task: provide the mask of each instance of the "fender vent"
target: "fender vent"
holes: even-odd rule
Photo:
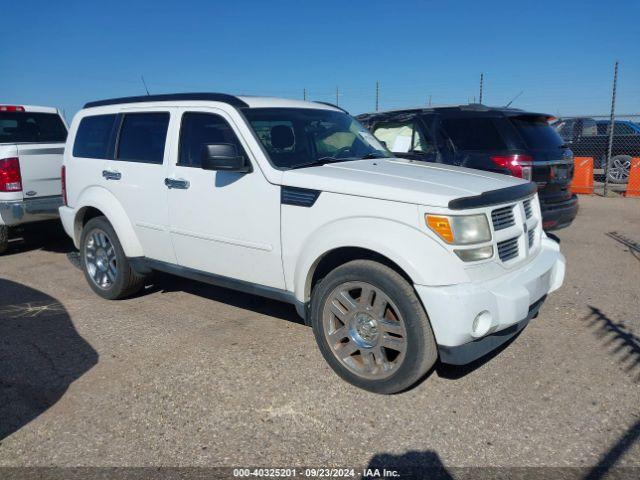
[[[316,190],[297,188],[293,187],[281,186],[281,203],[285,205],[289,205],[307,207],[313,206],[321,192]]]

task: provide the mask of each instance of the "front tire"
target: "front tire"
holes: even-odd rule
[[[326,361],[338,375],[348,382],[358,387],[375,393],[390,394],[402,391],[413,385],[429,371],[437,360],[437,349],[435,339],[426,313],[411,284],[397,272],[386,266],[370,260],[354,260],[333,270],[314,287],[311,300],[311,320],[316,340]]]
[[[84,227],[81,236],[80,247],[81,265],[86,279],[93,291],[103,298],[112,300],[124,298],[132,295],[143,289],[145,277],[139,274],[133,270],[124,252],[114,229],[105,217],[97,217],[88,221]]]
[[[5,225],[0,225],[0,255],[4,253],[8,248],[8,227]]]

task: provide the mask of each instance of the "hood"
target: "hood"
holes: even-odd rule
[[[283,185],[351,195],[437,207],[447,207],[450,200],[463,197],[476,196],[489,191],[529,183],[525,180],[500,174],[455,166],[394,158],[388,159],[362,160],[285,171],[282,178]]]

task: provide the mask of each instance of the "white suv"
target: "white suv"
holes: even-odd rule
[[[340,376],[355,385],[374,392],[391,393],[406,389],[428,372],[438,358],[445,363],[464,364],[482,356],[518,333],[536,313],[546,295],[561,286],[566,265],[557,243],[544,236],[535,185],[517,178],[468,169],[397,159],[345,111],[327,104],[258,97],[238,97],[221,94],[179,94],[115,99],[90,103],[73,118],[65,154],[67,205],[59,208],[64,227],[80,250],[82,266],[89,285],[101,297],[117,300],[141,289],[148,273],[159,270],[291,303],[312,328],[324,358]]]
[[[60,173],[67,130],[65,123],[57,109],[50,107],[23,105],[8,105],[0,104],[0,254],[7,250],[9,228],[24,224],[58,217],[58,208],[62,205]]]

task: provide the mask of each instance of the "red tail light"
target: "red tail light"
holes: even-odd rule
[[[2,105],[0,105],[0,111],[13,112],[23,112],[25,111],[24,107],[20,106]]]
[[[528,155],[514,154],[515,155],[499,156],[492,156],[491,159],[493,163],[501,167],[509,170],[512,175],[521,178],[528,180],[532,180],[532,157]]]
[[[61,168],[61,185],[62,197],[64,206],[68,206],[67,196],[66,181],[66,169],[64,165]]]
[[[8,158],[4,159],[0,159],[0,192],[17,192],[22,191],[22,183],[19,159],[17,158]]]

